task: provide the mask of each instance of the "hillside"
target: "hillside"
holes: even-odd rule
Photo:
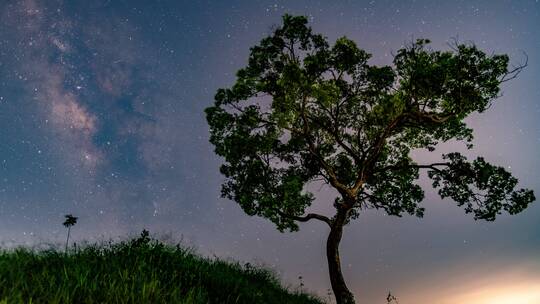
[[[265,269],[214,259],[204,258],[179,245],[171,246],[149,238],[144,231],[141,237],[128,241],[103,245],[94,245],[74,250],[68,254],[55,250],[42,251],[38,252],[22,248],[6,251],[0,251],[0,303],[202,303],[278,303],[319,304],[323,302],[310,295],[290,290],[283,287],[273,273]]]

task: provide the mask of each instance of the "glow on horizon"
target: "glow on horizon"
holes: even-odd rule
[[[495,286],[489,287],[475,291],[469,293],[452,299],[453,303],[472,304],[540,304],[540,282],[523,282],[516,285],[503,286],[507,284],[513,284],[510,282],[506,283],[502,282],[500,286]]]
[[[540,304],[540,274],[538,265],[534,260],[524,265],[517,265],[494,272],[480,266],[477,269],[475,275],[463,275],[471,272],[473,268],[469,268],[469,270],[461,269],[457,271],[451,271],[444,276],[427,278],[427,281],[415,283],[402,298],[404,300],[399,303],[408,304],[422,304],[426,303],[445,304]],[[436,299],[435,303],[432,299]]]

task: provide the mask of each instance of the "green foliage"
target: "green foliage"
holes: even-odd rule
[[[315,197],[306,190],[306,185],[321,180],[336,189],[339,194],[335,201],[336,209],[347,214],[347,221],[356,216],[362,208],[384,209],[389,215],[399,216],[404,213],[422,216],[424,208],[419,205],[425,195],[417,183],[420,169],[428,169],[436,187],[442,186],[440,196],[453,198],[477,219],[493,220],[503,209],[513,214],[524,209],[535,197],[529,189],[514,190],[518,180],[482,160],[471,164],[453,160],[432,164],[418,164],[411,159],[410,152],[416,149],[434,150],[438,143],[453,140],[463,142],[472,149],[473,132],[463,120],[472,113],[485,111],[500,93],[500,84],[518,75],[523,67],[508,70],[508,55],[488,55],[473,45],[455,43],[449,51],[435,51],[428,48],[429,40],[420,39],[398,50],[391,66],[375,66],[368,63],[371,55],[357,47],[355,42],[345,37],[340,38],[331,46],[323,36],[312,32],[305,17],[285,15],[281,26],[251,49],[247,66],[237,72],[237,79],[232,87],[217,90],[214,105],[205,110],[211,133],[210,141],[224,161],[221,171],[226,178],[222,190],[223,196],[237,201],[247,214],[263,216],[274,222],[281,231],[298,229],[297,223]],[[456,166],[469,168],[463,177]]]
[[[519,181],[503,168],[494,166],[488,163],[481,157],[479,157],[471,163],[466,162],[466,158],[458,153],[450,153],[442,157],[451,161],[451,165],[446,168],[430,170],[428,173],[433,180],[433,187],[440,188],[439,193],[443,198],[450,197],[457,202],[459,206],[465,206],[465,211],[468,213],[474,212],[475,219],[481,219],[492,221],[495,219],[497,214],[504,210],[511,214],[515,214],[520,212],[526,208],[530,202],[534,201],[535,197],[532,190],[521,189],[517,191],[513,190]]]
[[[8,251],[0,251],[0,303],[202,303],[308,303],[313,304],[322,302],[307,294],[289,291],[281,286],[273,273],[265,269],[214,259],[203,258],[180,246],[170,246],[151,239],[147,233],[136,239],[120,243],[89,246],[66,254],[53,250],[36,252],[24,248]]]

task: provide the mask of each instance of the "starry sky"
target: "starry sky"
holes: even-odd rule
[[[4,0],[0,2],[0,243],[2,247],[55,245],[64,239],[63,215],[72,212],[80,221],[72,230],[73,240],[95,242],[138,234],[144,227],[165,240],[180,241],[205,255],[265,265],[275,270],[292,289],[298,286],[301,275],[305,289],[326,297],[329,286],[324,248],[328,228],[318,222],[302,224],[300,232],[281,234],[266,220],[245,215],[235,203],[219,197],[221,178],[218,169],[220,162],[209,143],[204,108],[212,104],[215,90],[233,84],[235,71],[247,64],[248,49],[269,33],[285,13],[307,15],[315,31],[322,33],[332,42],[344,35],[356,41],[360,47],[373,54],[372,64],[390,64],[393,52],[412,39],[430,38],[434,49],[448,49],[448,40],[473,41],[485,51],[510,54],[512,63],[520,64],[528,54],[528,67],[514,80],[503,85],[503,94],[486,113],[466,119],[475,130],[475,149],[467,155],[483,155],[490,162],[509,168],[524,187],[533,188],[539,197],[540,163],[540,85],[540,2],[532,0],[516,1],[149,1]],[[448,199],[443,201],[427,186],[424,218],[394,218],[370,210],[347,227],[341,249],[344,276],[357,299],[369,303],[383,303],[389,290],[399,298],[401,304],[498,303],[528,304],[540,302],[540,207],[535,203],[521,215],[501,217],[494,223],[476,222]],[[330,212],[328,189],[319,189],[315,209]],[[435,153],[466,150],[462,145],[447,143],[438,148]],[[413,156],[425,162],[438,157],[419,151]]]

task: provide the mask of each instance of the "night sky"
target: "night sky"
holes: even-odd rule
[[[137,235],[144,227],[163,239],[180,240],[203,254],[265,265],[274,269],[293,289],[302,275],[305,289],[325,297],[330,287],[324,248],[328,229],[320,222],[301,223],[300,232],[280,234],[269,221],[245,215],[236,203],[220,198],[220,159],[213,153],[203,109],[212,104],[216,89],[232,85],[235,71],[246,65],[249,49],[269,33],[285,13],[307,15],[315,31],[325,34],[331,43],[344,34],[357,42],[358,46],[373,54],[371,63],[391,64],[392,53],[414,38],[430,38],[434,49],[447,49],[449,40],[473,41],[486,52],[508,53],[515,64],[522,63],[528,54],[528,66],[516,79],[503,85],[503,94],[486,113],[466,119],[475,130],[475,148],[468,155],[483,155],[490,162],[507,167],[520,181],[520,187],[530,188],[540,195],[540,33],[540,2],[536,1],[303,1],[285,2],[249,1],[80,1],[0,0],[0,243],[2,247],[31,246],[60,243],[65,237],[63,214],[72,213],[81,219],[72,230],[73,240],[94,242]],[[405,304],[449,303],[502,304],[540,304],[540,206],[536,203],[517,216],[502,216],[490,223],[475,221],[449,200],[442,201],[431,187],[426,186],[425,218],[383,216],[382,212],[368,211],[346,228],[341,250],[345,278],[360,303],[384,303],[389,289]],[[425,163],[445,152],[466,150],[462,144],[447,143],[430,155],[422,151],[414,154]],[[328,189],[323,187],[317,194],[316,210],[331,213]]]

